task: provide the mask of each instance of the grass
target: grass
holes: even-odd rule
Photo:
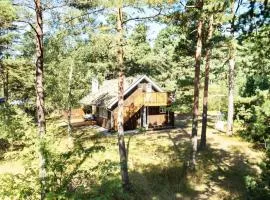
[[[182,128],[152,132],[148,132],[144,134],[130,134],[125,137],[128,153],[128,162],[130,178],[132,185],[132,190],[130,194],[124,194],[121,190],[121,184],[118,165],[119,159],[117,141],[116,135],[106,136],[97,133],[90,129],[78,130],[74,131],[74,147],[69,146],[70,141],[66,136],[58,135],[55,144],[57,151],[64,153],[69,151],[75,155],[68,161],[63,161],[67,171],[65,177],[68,182],[67,188],[70,192],[70,199],[127,199],[150,200],[196,199],[246,199],[245,176],[260,173],[258,165],[264,154],[251,148],[251,144],[243,141],[237,137],[229,137],[221,133],[218,133],[211,128],[208,129],[207,141],[208,145],[206,150],[198,153],[196,171],[189,170],[189,158],[191,150],[190,140],[191,124],[185,124],[181,121]],[[22,173],[21,161],[7,160],[0,162],[0,174],[9,173]],[[96,151],[86,151],[93,147],[103,147]],[[78,145],[83,151],[74,151]],[[62,162],[61,157],[55,161]]]

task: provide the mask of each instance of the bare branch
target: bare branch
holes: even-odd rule
[[[65,7],[69,5],[68,3],[65,4],[53,6],[49,6],[45,7],[44,5],[43,9],[44,11],[47,10],[51,10],[59,8],[61,8]]]
[[[33,26],[34,25],[29,22],[20,20],[16,22],[28,24],[32,29],[32,31],[33,29],[36,34],[37,34],[37,32],[36,28]]]
[[[103,11],[105,9],[103,8],[90,12],[84,13],[83,14],[72,18],[64,22],[65,23],[63,24],[68,23],[74,20],[88,15]]]
[[[149,19],[155,18],[159,16],[160,14],[161,16],[162,8],[160,8],[158,13],[152,16],[140,17],[131,18],[126,20],[121,23],[124,24],[130,21],[134,21],[132,20],[136,21],[139,21]]]
[[[234,26],[234,22],[235,22],[236,15],[241,4],[242,4],[242,0],[239,0],[237,6],[237,7],[234,13],[233,12],[232,26]]]

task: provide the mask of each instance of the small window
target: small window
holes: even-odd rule
[[[143,89],[143,84],[141,82],[139,85],[138,83],[138,88],[141,89]]]
[[[160,113],[166,113],[166,107],[160,107],[159,110]]]
[[[152,92],[152,85],[153,84],[150,83],[146,84],[146,92]]]

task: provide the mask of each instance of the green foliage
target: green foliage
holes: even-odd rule
[[[270,197],[270,181],[269,183],[270,177],[270,152],[268,148],[267,153],[265,160],[262,162],[260,166],[262,171],[259,177],[257,177],[247,176],[245,180],[249,199],[254,200],[260,200],[269,199]]]
[[[267,91],[258,92],[256,96],[248,98],[240,98],[236,104],[235,105],[235,110],[236,118],[240,121],[241,121],[244,126],[246,129],[242,131],[241,135],[250,140],[254,142],[264,143],[269,142],[269,134],[268,134],[270,130],[269,122],[270,118],[270,109],[269,92]]]
[[[1,28],[10,26],[10,24],[14,21],[16,16],[15,14],[15,10],[13,6],[12,5],[10,0],[1,0],[0,3],[0,26]]]
[[[18,174],[14,175],[12,174],[8,174],[0,175],[0,198],[3,199],[30,199],[28,198],[35,199],[39,199],[39,191],[40,191],[37,171],[36,171],[30,170],[32,171],[25,172],[25,174]]]
[[[261,76],[256,75],[252,76],[248,76],[246,79],[246,82],[244,86],[241,88],[240,95],[244,97],[250,97],[255,95],[257,90],[265,90],[270,89],[270,82],[267,76]]]
[[[34,75],[35,73],[33,63],[32,63],[28,60],[23,58],[22,58],[15,59],[4,59],[3,64],[8,71],[8,77],[9,85],[8,83],[9,96],[10,102],[15,101],[24,101],[31,102],[31,103],[35,102],[35,94]]]
[[[245,129],[240,132],[241,136],[257,144],[261,147],[265,148],[266,152],[266,156],[264,161],[260,165],[262,171],[259,177],[247,176],[245,181],[249,197],[249,199],[269,199],[270,197],[270,143],[270,138],[269,134],[270,130],[270,94],[268,90],[266,91],[261,91],[257,92],[257,95],[252,97],[240,98],[236,104],[236,115],[237,119],[241,122]]]
[[[32,124],[33,122],[31,118],[19,107],[6,104],[2,104],[4,105],[0,105],[0,138],[6,139],[12,144],[12,146],[15,141],[18,145],[22,144],[24,145],[27,140],[32,137],[30,133],[34,129],[29,129],[29,127],[32,128]]]
[[[264,77],[269,79],[270,69],[270,56],[268,52],[270,51],[270,40],[269,36],[270,30],[269,25],[264,25],[266,26],[261,27],[255,32],[249,35],[250,36],[244,39],[246,40],[241,41],[242,43],[241,47],[239,47],[241,58],[241,65],[245,73],[247,73],[251,76],[255,75],[254,79],[257,80],[261,77]]]
[[[172,104],[172,107],[171,107],[174,112],[178,112],[182,114],[185,113],[190,113],[192,110],[192,98],[193,98],[192,94],[190,94],[186,92],[182,91],[184,92],[180,92],[176,97],[176,101]]]

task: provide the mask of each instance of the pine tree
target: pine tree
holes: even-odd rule
[[[44,69],[43,54],[44,56],[43,35],[43,24],[42,5],[40,0],[35,0],[36,25],[35,31],[36,43],[36,102],[38,130],[38,134],[40,141],[39,153],[40,165],[40,171],[41,193],[41,200],[45,199],[46,192],[45,189],[46,170],[45,166],[46,164],[44,148],[44,138],[46,131],[45,117],[44,96],[44,88],[43,83]]]
[[[123,125],[124,119],[124,70],[124,64],[123,59],[124,55],[123,48],[123,18],[122,5],[121,3],[117,9],[117,22],[118,42],[117,57],[119,73],[118,84],[118,117],[117,121],[118,125],[118,141],[119,149],[120,161],[121,171],[122,183],[124,190],[128,191],[130,186],[128,172],[128,166],[127,153],[124,138],[124,129]]]
[[[207,120],[208,102],[208,94],[209,76],[210,69],[211,51],[212,47],[211,45],[211,41],[213,33],[213,25],[214,17],[212,13],[209,18],[209,22],[208,27],[209,25],[207,40],[206,58],[205,71],[204,91],[203,96],[203,105],[202,124],[201,139],[200,144],[200,148],[203,149],[206,147],[206,138]]]
[[[9,47],[13,39],[13,34],[12,36],[11,31],[14,27],[13,23],[16,17],[15,9],[14,8],[9,0],[4,0],[6,1],[0,1],[0,76],[2,81],[0,83],[0,92],[2,88],[3,89],[3,93],[6,101],[7,102],[9,98],[9,72],[8,67],[4,64],[3,59],[7,58]]]
[[[235,10],[235,4],[233,0],[231,4],[230,25],[230,32],[229,51],[229,61],[228,80],[228,107],[227,126],[227,135],[232,135],[233,133],[233,126],[234,108],[234,86],[235,66],[236,46],[236,41],[234,37],[235,27],[236,12],[238,9],[237,7]],[[239,7],[241,2],[238,2],[238,7]]]
[[[199,17],[197,25],[197,40],[195,56],[195,65],[194,84],[194,94],[193,109],[192,128],[192,133],[191,137],[192,143],[192,162],[193,168],[196,164],[196,160],[197,144],[197,137],[198,125],[199,105],[199,96],[200,76],[200,65],[201,61],[202,43],[202,32],[203,20],[201,14],[203,7],[203,1],[198,0],[197,3],[197,7],[199,10]]]

